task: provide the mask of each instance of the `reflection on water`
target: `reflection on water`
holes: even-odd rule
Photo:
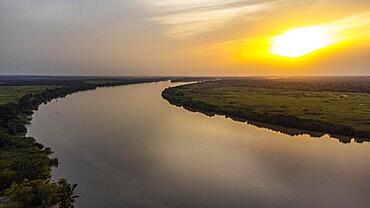
[[[163,82],[155,84],[145,84],[99,89],[95,91],[81,92],[43,106],[35,114],[28,132],[44,144],[52,147],[61,164],[54,171],[55,178],[64,177],[79,185],[78,191],[80,196],[76,207],[90,208],[99,207],[186,207],[239,208],[250,207],[370,207],[370,144],[343,144],[326,136],[314,139],[307,135],[294,137],[220,117],[210,117],[173,106],[161,98],[161,91],[170,84]]]

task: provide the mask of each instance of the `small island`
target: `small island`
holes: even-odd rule
[[[234,120],[246,122],[261,127],[268,128],[292,135],[307,134],[317,137],[328,134],[344,143],[348,143],[354,138],[356,142],[370,141],[370,77],[296,77],[294,78],[225,78],[214,81],[208,81],[169,88],[162,92],[162,97],[172,104],[183,107],[188,110],[200,112],[210,116],[217,115],[223,115]]]

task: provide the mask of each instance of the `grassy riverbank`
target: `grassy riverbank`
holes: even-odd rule
[[[9,103],[16,103],[24,96],[28,94],[36,94],[41,92],[47,89],[51,89],[56,88],[56,86],[40,85],[35,85],[33,86],[0,86],[0,105],[5,105]]]
[[[76,186],[70,184],[64,179],[54,182],[50,180],[51,176],[51,168],[58,165],[58,160],[49,156],[53,153],[50,148],[44,146],[31,137],[26,137],[26,126],[29,122],[32,114],[42,104],[56,98],[61,98],[78,91],[91,90],[101,87],[153,82],[168,80],[168,78],[152,77],[123,77],[119,78],[59,77],[31,77],[27,76],[23,77],[12,76],[10,77],[0,77],[1,82],[0,87],[0,207],[48,207],[57,204],[61,207],[72,207],[75,197],[73,192]]]
[[[166,89],[162,94],[163,97],[173,104],[184,107],[190,110],[203,112],[209,115],[219,114],[227,116],[236,120],[249,121],[261,126],[274,125],[268,127],[287,133],[296,132],[292,134],[307,133],[317,136],[327,133],[334,135],[347,136],[345,137],[336,136],[346,143],[350,137],[355,137],[357,142],[370,141],[370,79],[352,77],[342,78],[306,78],[272,79],[253,78],[249,79],[229,79],[182,86]],[[290,130],[278,127],[284,127],[295,128],[295,132]]]

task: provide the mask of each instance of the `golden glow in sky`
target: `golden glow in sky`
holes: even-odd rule
[[[324,28],[319,26],[315,26],[313,27],[302,28],[294,29],[290,30],[278,36],[272,38],[270,53],[275,55],[287,57],[292,58],[303,56],[314,51],[328,46],[333,42],[332,38]]]
[[[369,19],[370,13],[365,13],[353,16],[330,23],[291,29],[284,33],[270,38],[270,42],[268,52],[270,54],[282,57],[293,58],[298,58],[335,44],[342,43],[354,40],[363,40],[368,38],[370,21]]]
[[[260,63],[271,64],[283,64],[287,66],[286,64],[307,63],[307,61],[313,61],[325,56],[330,53],[333,54],[346,50],[355,44],[359,44],[364,48],[369,46],[370,38],[370,12],[360,14],[325,23],[294,27],[278,32],[270,32],[271,35],[261,36],[233,41],[224,42],[223,45],[234,47],[234,51],[238,51],[242,60],[251,63],[256,61]],[[317,53],[320,56],[307,56],[305,55]],[[281,27],[284,28],[283,22]]]
[[[240,0],[111,0],[107,1],[91,0],[56,0],[52,1],[42,0],[0,0],[0,26],[1,30],[0,41],[0,74],[62,74],[111,75],[264,75],[356,74],[370,74],[370,0]]]

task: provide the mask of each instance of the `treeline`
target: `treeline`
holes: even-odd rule
[[[164,81],[166,78],[131,78],[126,80],[122,79],[112,81],[112,80],[100,79],[98,83],[93,84],[86,82],[92,80],[73,80],[73,82],[61,82],[60,80],[53,82],[48,81],[48,85],[64,85],[56,88],[47,89],[40,93],[36,94],[28,94],[21,98],[18,103],[9,103],[5,105],[0,105],[0,207],[49,207],[58,204],[60,208],[67,208],[72,207],[75,199],[74,190],[77,185],[68,183],[64,178],[56,182],[51,181],[51,168],[58,166],[58,159],[49,157],[52,153],[51,149],[44,146],[31,137],[26,137],[26,126],[30,121],[32,114],[42,104],[57,98],[61,98],[76,92],[96,89],[98,87],[105,87],[141,83]]]
[[[215,77],[172,77],[171,80],[171,82],[175,83],[178,82],[194,82],[203,81],[216,80],[219,78]]]
[[[9,75],[11,76],[2,75],[0,78],[0,86],[13,86],[46,85],[69,86],[83,85],[89,82],[110,83],[117,83],[121,85],[132,83],[147,82],[151,80],[156,81],[162,81],[169,80],[169,77],[132,77],[128,76],[116,77],[91,76],[23,76]]]
[[[355,137],[356,142],[370,141],[370,132],[362,131],[357,131],[351,127],[316,120],[302,119],[289,115],[280,114],[258,113],[249,108],[225,108],[201,101],[192,99],[185,96],[179,89],[191,87],[190,86],[194,87],[197,85],[185,85],[166,89],[162,93],[162,97],[172,104],[186,109],[192,111],[198,111],[210,116],[219,115],[224,115],[238,121],[249,121],[258,126],[267,126],[265,125],[260,125],[257,123],[267,124],[305,130],[301,132],[307,133],[313,136],[317,136],[318,132],[325,132],[337,137],[343,142],[349,142],[351,137]],[[279,128],[278,130],[285,133],[290,134],[290,129]],[[212,85],[216,83],[216,82],[206,82],[201,85],[208,84]],[[225,83],[225,81],[217,81],[217,88],[221,86],[218,83]],[[274,127],[271,128],[275,130]]]

